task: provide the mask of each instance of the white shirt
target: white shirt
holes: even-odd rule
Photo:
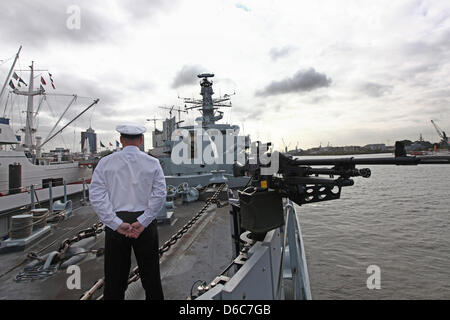
[[[143,226],[147,227],[154,219],[165,203],[166,197],[166,185],[164,175],[162,169],[158,160],[142,152],[136,146],[126,146],[122,151],[116,152],[101,159],[98,163],[94,171],[91,181],[89,193],[89,198],[92,206],[101,221],[107,226],[114,230],[118,228],[123,221],[117,217],[116,212],[123,211],[137,212],[138,211],[145,211],[137,219]]]

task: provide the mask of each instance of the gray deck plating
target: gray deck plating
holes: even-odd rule
[[[231,260],[230,224],[228,214],[228,207],[218,208],[215,212],[205,213],[197,222],[188,233],[183,236],[176,245],[163,255],[161,262],[161,270],[163,287],[166,299],[185,299],[189,296],[192,285],[196,280],[212,281],[225,267]],[[40,255],[56,250],[64,239],[72,237],[80,230],[90,227],[97,221],[97,217],[90,206],[76,208],[72,217],[60,223],[57,228],[52,228],[51,234],[29,248],[24,252],[7,253],[0,256],[0,299],[77,299],[99,279],[103,277],[103,257],[97,257],[93,254],[88,254],[86,258],[78,264],[81,270],[81,289],[68,289],[66,284],[69,276],[64,269],[47,278],[30,282],[15,282],[14,277],[23,270],[24,264],[10,271],[15,266],[24,262],[27,252],[40,252]],[[172,225],[158,225],[160,245],[164,243],[173,234],[177,231],[205,204],[202,200],[194,203],[184,204],[174,210],[174,219]],[[87,250],[102,248],[104,244],[104,237],[103,233],[97,237],[83,240],[75,245]],[[143,299],[144,295],[140,281],[131,284],[126,296],[131,299]],[[136,265],[133,255],[132,266]]]
[[[208,283],[214,279],[231,261],[231,240],[227,241],[230,236],[230,230],[227,207],[208,212],[199,219],[194,228],[184,235],[176,246],[163,255],[161,259],[161,277],[165,298],[170,300],[177,299],[186,299],[190,294],[192,286],[198,280],[206,281]],[[144,299],[144,293],[139,282],[129,286],[126,296],[127,299]]]

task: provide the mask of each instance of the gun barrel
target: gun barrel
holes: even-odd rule
[[[307,171],[305,172],[309,175],[329,175],[331,176],[335,175],[339,176],[356,177],[360,176],[364,178],[368,178],[372,175],[370,169],[366,168],[362,169],[355,169],[341,170],[333,168],[316,168],[308,167]]]
[[[293,159],[293,163],[296,165],[304,165],[308,166],[323,165],[332,165],[336,166],[345,165],[408,165],[431,164],[450,164],[450,156],[431,156],[417,157],[406,156],[404,157],[394,157],[372,158],[356,158],[352,157],[348,158],[315,159]]]

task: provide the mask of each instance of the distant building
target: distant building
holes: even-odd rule
[[[44,152],[43,157],[49,158],[53,158],[53,161],[57,162],[64,161],[71,161],[72,159],[71,153],[69,149],[64,148],[60,147],[56,147],[56,148],[52,150],[51,149],[49,153],[45,153]]]
[[[81,132],[81,151],[84,152],[89,151],[87,152],[96,153],[97,151],[97,137],[95,132],[90,126],[85,132]],[[89,150],[87,150],[87,145],[89,145]]]
[[[419,151],[424,149],[424,147],[421,143],[415,142],[408,146],[405,146],[405,149],[407,152],[412,151]]]
[[[172,134],[176,127],[176,124],[175,117],[170,118],[172,119],[166,119],[163,123],[163,130],[161,131],[155,128],[155,129],[152,133],[152,143],[153,149],[160,148],[165,148],[166,144],[165,141],[170,141],[171,139]]]
[[[344,152],[356,152],[360,151],[361,147],[359,146],[344,146],[343,149]]]
[[[379,151],[384,150],[386,149],[386,145],[384,144],[369,144],[363,147],[363,148],[368,150],[375,151]]]
[[[142,135],[142,142],[140,146],[139,147],[140,150],[144,152],[145,152],[144,141],[144,135]]]
[[[152,131],[152,142],[153,148],[162,147],[164,146],[163,133],[164,132],[157,129],[153,130],[155,131]]]

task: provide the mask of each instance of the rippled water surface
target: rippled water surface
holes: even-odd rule
[[[450,165],[424,165],[422,166],[371,166],[372,175],[369,179],[355,178],[355,186],[344,188],[340,200],[331,201],[307,205],[297,208],[301,224],[309,271],[313,299],[450,299]],[[365,284],[369,276],[366,272],[369,265],[378,265],[381,270],[381,290],[369,290]]]

